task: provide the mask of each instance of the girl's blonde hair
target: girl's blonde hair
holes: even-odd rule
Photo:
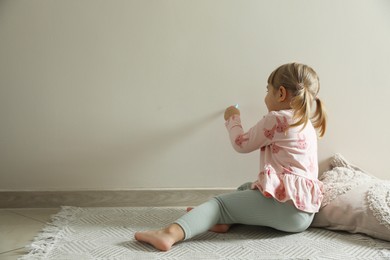
[[[302,125],[302,123],[304,128],[310,119],[313,125],[318,131],[320,137],[324,136],[326,129],[326,117],[327,119],[325,108],[322,101],[317,96],[320,89],[319,77],[315,71],[310,67],[306,65],[297,63],[288,63],[290,64],[285,64],[279,67],[271,73],[268,79],[268,83],[276,89],[277,89],[281,86],[285,87],[292,95],[291,106],[294,111],[294,117],[293,115],[294,122],[291,127]],[[312,114],[313,100],[316,104],[316,109]]]

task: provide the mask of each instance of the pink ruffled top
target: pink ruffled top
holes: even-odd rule
[[[225,124],[229,133],[231,142],[235,150],[241,153],[248,153],[256,150],[260,150],[260,172],[257,179],[252,185],[253,189],[258,189],[267,197],[273,198],[281,202],[286,202],[290,201],[300,210],[311,213],[318,212],[323,197],[322,184],[318,179],[317,138],[316,132],[310,120],[306,126],[288,127],[292,122],[293,110],[283,110],[279,111],[273,111],[264,116],[258,123],[246,132],[242,128],[240,116],[236,115],[229,118]]]

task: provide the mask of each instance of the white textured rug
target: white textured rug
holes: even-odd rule
[[[283,233],[269,228],[235,225],[227,234],[219,234],[208,232],[185,242],[177,243],[169,252],[159,252],[149,245],[135,241],[133,237],[136,231],[159,228],[168,224],[185,213],[185,208],[87,208],[63,207],[59,213],[53,216],[53,222],[47,225],[41,233],[37,235],[36,239],[29,247],[30,252],[20,259],[390,259],[390,243],[361,235],[311,228],[302,233],[294,234]]]

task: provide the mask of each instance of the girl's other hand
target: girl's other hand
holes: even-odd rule
[[[229,107],[225,110],[224,117],[225,121],[227,121],[231,116],[236,115],[240,115],[240,113],[239,108],[238,110],[235,106],[231,106]]]

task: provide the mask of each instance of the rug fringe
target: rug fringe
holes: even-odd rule
[[[44,259],[47,254],[54,245],[56,240],[61,237],[63,228],[71,221],[76,217],[76,213],[82,209],[78,207],[66,206],[62,206],[60,212],[52,216],[51,217],[51,222],[40,231],[34,238],[33,242],[29,245],[24,248],[28,253],[17,259],[21,260]]]

